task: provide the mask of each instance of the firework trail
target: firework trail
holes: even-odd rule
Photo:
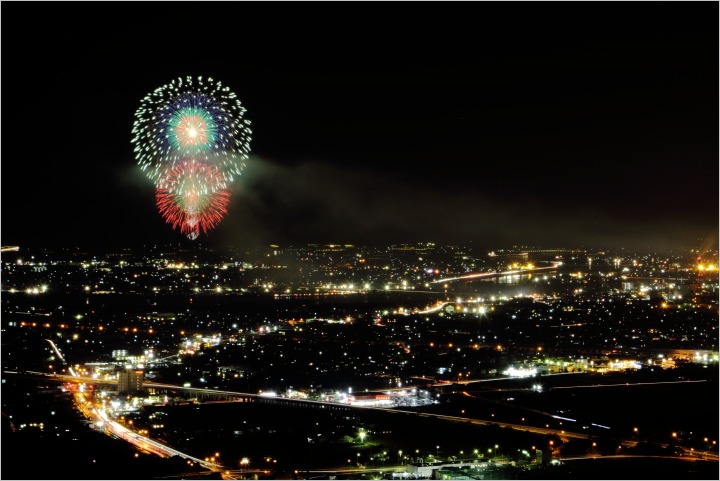
[[[135,157],[141,169],[155,184],[157,205],[161,214],[168,223],[192,239],[197,238],[200,232],[206,233],[217,225],[226,213],[230,195],[229,188],[235,176],[240,175],[250,152],[251,133],[249,120],[243,118],[246,111],[235,94],[226,87],[210,78],[185,77],[174,80],[147,95],[136,112],[132,131]]]

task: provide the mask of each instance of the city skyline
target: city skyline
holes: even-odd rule
[[[588,479],[603,478],[664,479],[711,479],[717,471],[718,362],[717,337],[718,251],[698,260],[696,252],[602,252],[568,249],[500,250],[488,253],[468,247],[420,243],[379,247],[350,245],[270,246],[223,253],[206,248],[181,249],[171,246],[89,252],[80,249],[8,250],[2,254],[3,346],[3,478],[149,479],[171,475],[195,479],[373,479],[467,477],[502,479]],[[13,461],[29,450],[39,450],[48,462],[33,468]],[[73,456],[73,472],[58,473],[57,467]]]
[[[718,2],[478,2],[470,3],[147,2],[5,2],[4,33],[1,293],[3,479],[715,479],[719,464],[718,239],[720,180]]]
[[[35,50],[32,42],[21,42],[4,56],[7,74],[5,80],[6,144],[2,194],[3,244],[42,247],[50,235],[56,245],[138,245],[156,243],[188,243],[156,214],[152,184],[143,179],[133,158],[130,132],[133,115],[145,93],[182,75],[210,75],[231,87],[246,106],[253,130],[252,154],[242,175],[235,181],[228,216],[215,230],[197,241],[205,245],[337,242],[376,244],[423,241],[467,243],[490,247],[516,245],[689,249],[717,245],[717,45],[716,4],[539,5],[482,5],[482,20],[464,18],[461,9],[444,9],[427,25],[333,5],[326,12],[340,18],[353,14],[357,24],[325,23],[308,8],[286,5],[288,11],[312,17],[294,25],[269,22],[262,7],[247,8],[241,21],[229,16],[234,7],[219,5],[206,9],[214,23],[184,27],[195,6],[182,4],[159,17],[131,5],[121,11],[100,5],[83,6],[98,22],[84,23],[73,5],[45,7],[59,14],[37,18],[24,32],[44,42],[44,49]],[[22,13],[28,6],[6,5],[6,17]],[[456,26],[451,32],[433,34],[429,25]],[[431,10],[419,5],[417,15],[429,21]],[[192,40],[166,45],[166,36]]]

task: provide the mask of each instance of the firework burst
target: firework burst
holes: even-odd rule
[[[249,120],[243,118],[246,111],[234,93],[227,87],[211,79],[186,77],[174,80],[147,95],[136,112],[132,131],[135,157],[142,170],[154,181],[158,181],[165,167],[173,168],[177,163],[190,156],[207,163],[215,163],[225,182],[232,182],[234,177],[241,173],[250,150],[251,133]],[[218,184],[216,188],[224,188]]]
[[[246,111],[234,93],[211,78],[177,78],[147,95],[136,112],[132,131],[135,157],[142,171],[154,182],[156,189],[156,203],[162,217],[174,228],[193,239],[215,227],[226,214],[230,196],[229,187],[235,176],[241,173],[250,152],[251,133],[249,120],[243,118]]]
[[[206,161],[200,161],[193,157],[189,157],[178,161],[172,166],[161,169],[159,176],[155,184],[157,188],[176,194],[183,196],[190,192],[195,192],[201,195],[207,195],[219,190],[228,188],[223,176],[214,163]]]
[[[201,232],[206,233],[212,229],[220,222],[227,212],[230,194],[227,189],[208,190],[207,185],[213,183],[220,174],[214,166],[199,162],[194,159],[177,162],[176,166],[164,172],[156,189],[156,202],[160,213],[166,221],[191,239],[196,239]]]

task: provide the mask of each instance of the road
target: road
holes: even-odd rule
[[[132,444],[142,451],[154,454],[160,457],[166,458],[176,456],[198,464],[207,469],[215,471],[219,471],[223,470],[223,466],[219,464],[207,461],[177,450],[157,441],[145,436],[143,436],[117,422],[112,420],[104,409],[93,407],[91,401],[87,399],[85,393],[75,392],[75,401],[81,412],[97,426],[103,428],[106,434],[116,437]]]
[[[467,274],[462,276],[440,279],[430,282],[434,284],[450,282],[459,281],[498,276],[512,275],[525,274],[529,274],[540,271],[557,269],[557,265],[546,267],[537,267],[530,269],[520,269],[497,272],[498,271],[471,274]]]
[[[340,405],[352,409],[381,411],[398,416],[406,416],[431,418],[454,422],[488,426],[492,425],[505,428],[539,434],[556,436],[565,442],[571,439],[591,439],[589,434],[557,429],[520,424],[508,423],[492,420],[401,410],[393,408],[389,408],[362,406],[355,406],[347,404]],[[110,420],[104,411],[99,412],[93,409],[88,417],[95,417],[111,426],[111,433],[152,453],[154,449],[166,455],[177,455],[181,457],[201,464],[209,469],[221,470],[222,466],[199,459],[175,450],[153,440],[141,436]],[[145,383],[146,387],[162,388],[201,394],[207,394],[231,397],[268,398],[259,394],[201,388],[187,387],[162,383]],[[42,373],[35,373],[61,381],[72,382],[82,382],[94,384],[109,382],[96,379],[65,375],[50,375]],[[277,397],[283,401],[296,403],[300,405],[321,405],[335,407],[340,404],[320,401],[300,400],[282,397]],[[717,459],[717,455],[708,452],[705,459]],[[625,446],[633,446],[635,442],[625,440],[621,444]],[[470,380],[462,383],[466,384],[491,380]],[[687,451],[686,456],[698,456],[701,452],[692,453]],[[601,386],[576,386],[580,387],[603,387]],[[634,384],[621,384],[625,386]]]
[[[330,407],[342,406],[353,409],[381,411],[396,415],[424,417],[432,417],[448,421],[467,423],[479,425],[491,425],[540,434],[557,436],[561,439],[566,440],[570,438],[583,439],[589,439],[589,434],[573,432],[564,430],[500,422],[494,420],[480,419],[456,416],[400,410],[393,408],[388,408],[364,406],[357,406],[349,404],[340,404],[328,402],[307,400],[301,400],[282,397],[276,397],[284,401],[296,403],[300,405],[322,405]],[[148,387],[181,391],[200,394],[206,394],[229,397],[268,398],[256,393],[249,393],[212,389],[187,387],[163,383],[145,382],[144,386]],[[102,381],[91,378],[56,374],[48,376],[57,380],[68,382],[75,382],[95,384],[106,383],[114,383],[110,381]],[[445,384],[438,384],[438,386],[448,386]],[[463,384],[471,382],[466,380]]]
[[[633,458],[649,459],[653,458],[664,459],[672,459],[676,460],[693,461],[702,460],[706,459],[710,461],[717,461],[717,455],[713,458],[696,455],[671,456],[667,455],[601,455],[588,454],[582,456],[562,457],[558,456],[557,459],[564,461],[573,461],[595,459],[610,459]]]

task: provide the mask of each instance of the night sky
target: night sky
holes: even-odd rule
[[[649,2],[329,3],[301,4],[227,2],[215,3],[11,3],[2,5],[2,245],[38,246],[137,246],[162,243],[192,244],[157,214],[152,183],[138,171],[130,141],[134,113],[144,95],[180,76],[211,76],[229,86],[247,107],[253,130],[252,155],[242,176],[235,182],[229,214],[220,226],[194,243],[218,248],[227,245],[330,243],[380,244],[423,241],[468,244],[497,248],[518,245],[627,248],[694,248],[718,242],[718,2]]]

